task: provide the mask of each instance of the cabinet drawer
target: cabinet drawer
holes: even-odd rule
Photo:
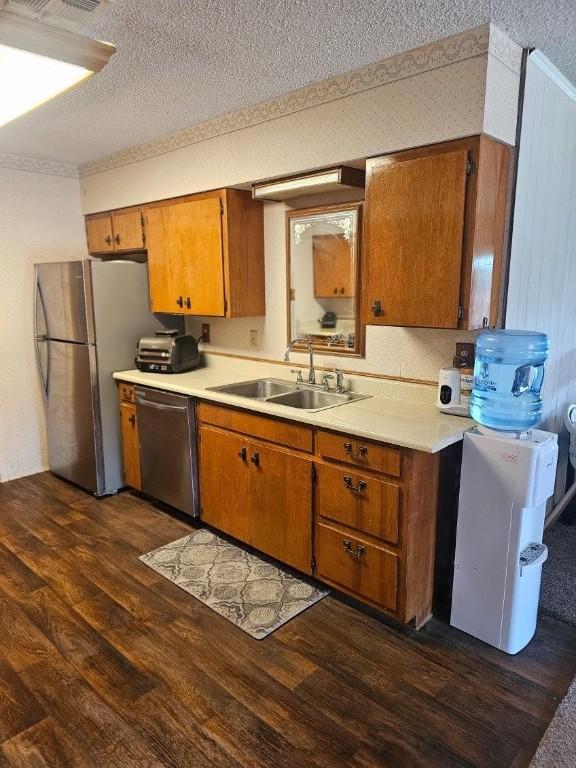
[[[349,436],[322,431],[317,432],[317,448],[320,455],[326,458],[352,464],[362,468],[380,472],[396,477],[400,477],[401,469],[401,449],[393,446],[384,445]]]
[[[197,407],[197,417],[199,421],[230,430],[306,452],[313,452],[313,433],[310,428],[238,410],[206,403],[200,403]]]
[[[398,556],[392,552],[368,543],[362,539],[353,537],[335,528],[319,523],[316,528],[316,556],[318,576],[327,580],[392,611],[396,611],[397,601]]]
[[[120,399],[125,402],[135,403],[135,391],[133,385],[121,382],[119,388]]]
[[[317,467],[318,478],[318,511],[321,517],[327,518],[385,540],[393,544],[398,543],[400,490],[397,484],[375,478],[371,476],[359,474],[352,469],[348,470],[322,464]]]

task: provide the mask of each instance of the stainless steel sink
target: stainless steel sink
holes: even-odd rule
[[[272,378],[267,378],[211,387],[207,389],[214,391],[269,403],[303,410],[316,411],[334,407],[358,400],[365,399],[371,396],[352,392],[339,393],[332,391],[327,391],[304,384],[300,384]]]
[[[275,395],[292,392],[297,386],[289,382],[273,379],[261,379],[218,386],[207,388],[211,390],[223,392],[228,394],[235,395],[252,399],[259,399],[264,400]]]
[[[357,393],[349,392],[339,393],[307,388],[302,388],[295,391],[270,398],[269,402],[279,405],[287,406],[298,409],[315,411],[340,405],[368,397]]]

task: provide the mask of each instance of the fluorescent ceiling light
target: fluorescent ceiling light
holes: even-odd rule
[[[360,169],[344,166],[330,169],[313,173],[254,185],[252,189],[253,199],[283,200],[306,195],[328,192],[347,187],[358,188],[363,188],[365,181],[365,172]]]
[[[46,25],[0,10],[0,126],[5,124],[65,91],[102,69],[115,51],[114,46],[77,35],[64,30]]]

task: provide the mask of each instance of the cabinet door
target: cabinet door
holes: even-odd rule
[[[152,310],[158,312],[211,316],[225,316],[224,272],[223,267],[221,197],[210,197],[147,209],[148,260]]]
[[[224,432],[202,425],[199,431],[199,465],[201,516],[203,521],[246,543],[250,544],[251,525],[250,520],[252,513],[249,492],[250,471],[249,456],[249,444],[246,438],[233,433]]]
[[[126,402],[122,402],[120,406],[124,473],[124,481],[127,485],[139,490],[141,489],[140,454],[139,444],[138,429],[135,404]]]
[[[249,460],[251,477],[249,498],[250,512],[250,543],[257,549],[305,573],[311,573],[312,505],[312,462],[273,448],[251,444]]]
[[[313,255],[314,295],[318,298],[349,298],[354,296],[353,284],[354,262],[351,243],[342,236],[327,234],[314,235],[312,243]]]
[[[461,277],[468,153],[466,149],[420,156],[412,159],[396,159],[392,156],[367,160],[366,221],[366,235],[364,259],[363,318],[364,323],[403,326],[447,328],[457,328]]]
[[[116,252],[141,250],[145,247],[143,231],[142,214],[140,210],[134,210],[126,212],[117,212],[112,214],[112,225],[114,244],[114,249]]]
[[[111,215],[107,215],[90,218],[86,218],[86,225],[87,245],[89,253],[103,253],[112,252],[114,248]]]

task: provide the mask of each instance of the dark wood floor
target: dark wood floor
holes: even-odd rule
[[[257,642],[139,562],[138,555],[187,533],[189,526],[127,493],[100,502],[47,474],[0,485],[0,767],[75,766],[121,767],[183,766],[236,766],[276,768],[389,766],[395,768],[527,766],[541,736],[576,670],[576,629],[544,618],[533,643],[518,657],[508,657],[435,620],[419,633],[392,628],[329,596],[263,641]]]

